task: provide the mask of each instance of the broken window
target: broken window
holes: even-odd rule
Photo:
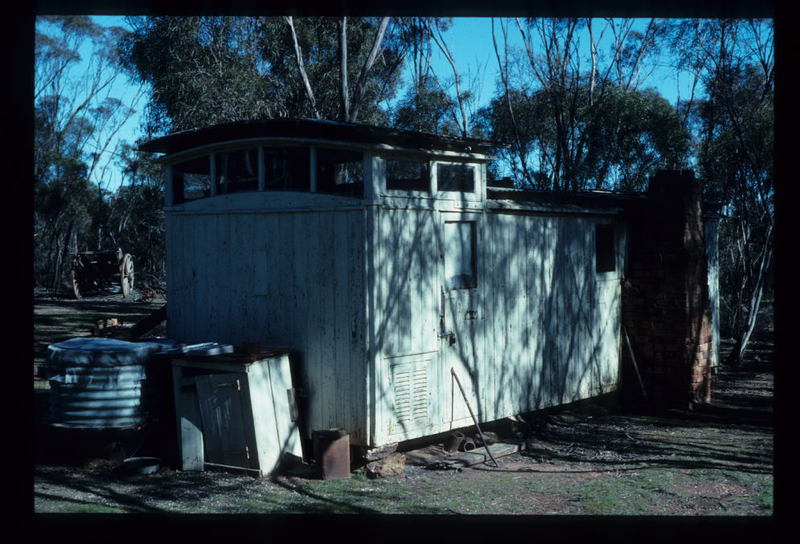
[[[219,153],[216,158],[217,193],[222,194],[247,191],[256,191],[258,187],[258,149],[248,149]]]
[[[362,197],[364,185],[363,174],[363,153],[358,151],[333,149],[317,148],[317,192],[338,194]]]
[[[595,230],[596,268],[596,272],[600,273],[607,272],[612,272],[616,270],[616,260],[614,226],[609,224],[597,224]]]
[[[444,225],[444,245],[445,288],[450,289],[469,289],[477,287],[476,258],[476,225],[474,221],[447,221]]]
[[[443,164],[437,164],[437,183],[439,191],[456,192],[474,192],[475,186],[475,169],[473,165],[463,164]]]
[[[294,147],[276,148],[266,147],[264,151],[265,181],[265,190],[286,191],[310,191],[310,170],[309,149],[305,147]]]
[[[191,160],[182,162],[173,166],[173,195],[175,204],[210,196],[211,185],[210,164],[210,160],[208,156],[203,156]]]
[[[417,191],[430,192],[430,183],[428,165],[427,161],[407,159],[386,159],[386,189],[400,191]]]

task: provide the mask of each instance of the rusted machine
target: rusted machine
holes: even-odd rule
[[[132,292],[134,285],[134,265],[132,256],[120,249],[115,252],[80,252],[73,256],[70,276],[73,293],[78,300],[87,293],[109,290],[116,284],[120,285],[123,297],[128,297]]]

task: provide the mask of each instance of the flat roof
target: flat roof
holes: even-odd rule
[[[528,202],[542,204],[575,205],[589,207],[631,207],[648,200],[648,192],[632,192],[593,190],[575,191],[557,191],[526,189],[504,188],[490,185],[487,188],[487,200],[506,200],[518,202]],[[723,203],[703,199],[703,209],[704,213],[718,214]]]
[[[383,144],[412,149],[440,150],[467,153],[489,154],[498,147],[505,147],[506,144],[474,138],[462,138],[359,124],[324,120],[306,119],[271,119],[267,120],[234,122],[178,132],[148,141],[138,146],[141,151],[171,154],[215,143],[243,139],[271,137],[276,138],[324,139],[345,142]]]

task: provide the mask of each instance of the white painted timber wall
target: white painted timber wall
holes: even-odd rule
[[[438,346],[439,250],[435,229],[437,213],[434,209],[408,209],[375,207],[372,212],[373,233],[370,295],[369,299],[370,325],[370,353],[372,364],[370,411],[372,418],[372,437],[377,444],[437,433],[435,415],[442,400],[438,393]]]
[[[587,398],[613,389],[618,383],[619,367],[620,282],[625,240],[621,229],[617,229],[617,263],[615,272],[596,273],[595,268],[595,224],[612,222],[613,218],[606,216],[574,215],[512,214],[500,212],[488,214],[488,235],[490,243],[488,254],[489,284],[487,288],[488,336],[484,373],[489,393],[483,400],[484,416],[490,420]]]
[[[168,325],[170,337],[185,343],[213,341],[225,343],[257,342],[271,346],[286,346],[300,353],[304,384],[309,395],[308,429],[347,428],[354,443],[366,441],[366,382],[364,268],[364,210],[359,200],[303,193],[241,193],[190,202],[167,211]]]
[[[478,419],[483,422],[594,396],[615,389],[619,380],[620,316],[620,285],[624,263],[625,239],[623,227],[616,227],[616,271],[600,273],[595,272],[595,224],[615,222],[612,214],[552,214],[524,212],[524,204],[514,211],[378,208],[374,210],[374,282],[367,302],[374,320],[372,355],[374,374],[371,387],[372,433],[375,445],[442,432],[473,424],[464,401],[450,371],[454,368]],[[476,221],[478,285],[475,289],[444,291],[443,257],[448,248],[444,245],[441,227],[446,220]],[[455,343],[439,333],[455,332]],[[418,407],[427,400],[427,410]]]
[[[511,210],[485,209],[490,203],[398,198],[381,202],[309,193],[237,193],[190,202],[167,209],[168,323],[170,336],[182,342],[256,342],[289,347],[299,353],[308,395],[307,430],[341,427],[350,431],[352,443],[375,446],[472,425],[466,405],[449,371],[455,369],[480,422],[589,397],[615,388],[618,381],[620,286],[624,237],[619,230],[617,271],[599,274],[595,272],[595,224],[615,221],[611,214],[544,212],[523,204],[508,204]],[[475,221],[477,286],[471,289],[444,291],[445,221]]]

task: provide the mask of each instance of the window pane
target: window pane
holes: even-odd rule
[[[475,239],[476,227],[474,222],[445,222],[444,232],[445,254],[445,285],[447,289],[467,289],[477,287],[476,274],[476,243]]]
[[[615,271],[616,267],[614,235],[614,229],[613,225],[596,225],[595,237],[596,247],[596,272],[610,272]]]
[[[216,159],[217,189],[218,194],[247,191],[255,191],[258,187],[258,153],[256,148],[247,150],[239,150],[218,154]]]
[[[437,164],[437,182],[439,191],[474,192],[474,168],[472,165],[458,164]]]
[[[177,164],[173,166],[174,202],[177,203],[210,196],[211,181],[210,170],[210,160],[208,156],[204,156]]]
[[[430,185],[428,171],[428,166],[427,161],[395,159],[386,159],[386,187],[388,190],[411,191],[419,191],[430,192]]]
[[[363,153],[350,150],[341,150],[317,148],[317,191],[323,193],[331,193],[363,197]]]
[[[281,191],[310,191],[310,168],[309,149],[305,147],[288,147],[286,148],[265,148],[265,189]]]

